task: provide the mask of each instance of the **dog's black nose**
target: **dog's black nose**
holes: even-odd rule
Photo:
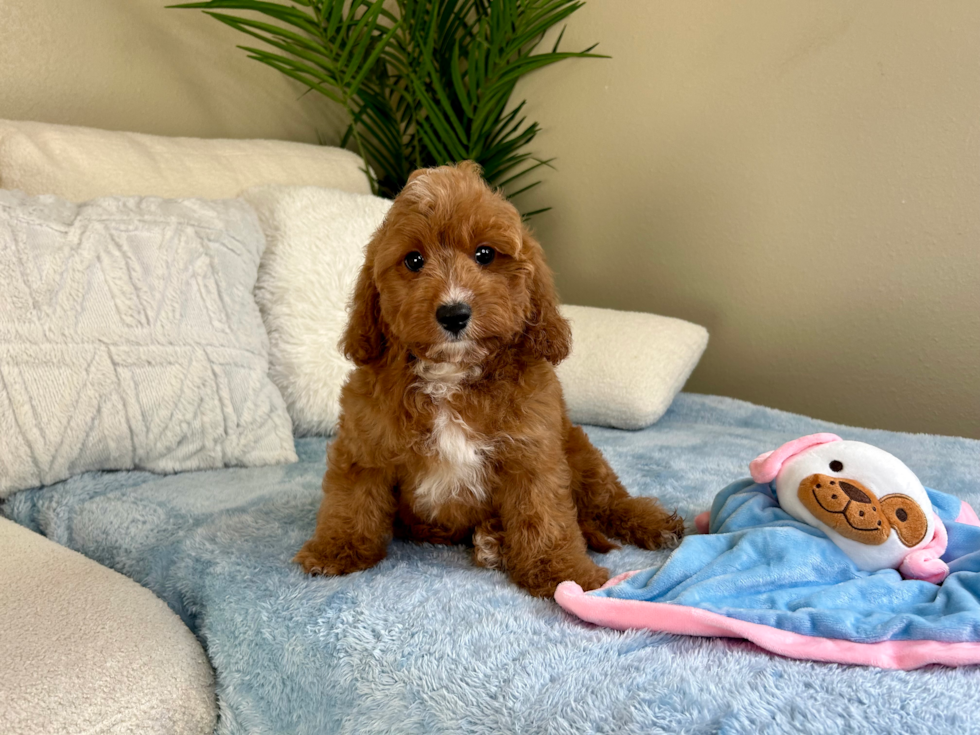
[[[443,328],[455,335],[462,331],[466,326],[472,313],[471,308],[467,303],[456,303],[446,304],[439,306],[436,312],[436,316],[437,320]]]

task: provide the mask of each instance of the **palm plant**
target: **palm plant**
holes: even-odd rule
[[[339,145],[355,143],[376,194],[391,197],[399,192],[413,169],[469,159],[481,164],[486,180],[514,197],[540,184],[524,177],[554,159],[539,159],[526,149],[540,129],[523,114],[524,102],[508,107],[517,81],[527,73],[568,58],[599,57],[591,48],[576,52],[559,51],[563,30],[550,51],[534,53],[546,32],[585,4],[579,0],[229,0],[210,0],[172,6],[179,8],[200,8],[217,20],[264,43],[265,47],[240,46],[250,57],[277,70],[343,106],[351,121]]]

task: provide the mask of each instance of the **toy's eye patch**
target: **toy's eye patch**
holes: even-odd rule
[[[924,511],[909,497],[899,494],[893,494],[880,498],[882,509],[890,524],[896,531],[902,543],[908,547],[912,547],[921,542],[926,536],[928,521]]]
[[[843,463],[838,460],[832,460],[829,465],[830,469],[835,472],[839,472],[843,470]]]

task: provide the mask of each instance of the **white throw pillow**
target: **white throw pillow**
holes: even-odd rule
[[[339,401],[341,388],[352,365],[337,347],[347,322],[347,308],[364,256],[364,249],[392,203],[385,199],[324,188],[264,186],[245,191],[242,196],[256,210],[265,233],[268,246],[261,262],[255,294],[270,340],[270,377],[282,392],[297,435],[332,434],[336,429],[340,410]]]
[[[270,140],[204,139],[160,136],[40,123],[0,120],[0,188],[21,190],[33,195],[54,194],[79,203],[98,197],[120,195],[156,196],[173,198],[194,197],[217,199],[235,197],[245,187],[268,183],[323,186],[369,194],[370,188],[360,157],[340,148]]]
[[[79,206],[53,196],[36,197],[0,189],[0,498],[18,489],[53,483],[87,470],[139,468],[163,472],[296,461],[289,418],[280,393],[268,378],[268,341],[252,292],[265,240],[255,214],[243,201],[167,200],[156,198],[103,198]]]
[[[649,426],[661,418],[684,385],[707,346],[708,334],[705,328],[683,320],[646,313],[630,312],[580,306],[562,305],[561,312],[570,323],[573,337],[571,355],[557,367],[571,419],[578,423],[593,424],[633,430]]]
[[[270,376],[284,395],[297,435],[333,433],[339,417],[339,396],[346,374],[354,366],[341,355],[338,347],[347,319],[346,309],[364,256],[364,248],[390,208],[389,200],[314,187],[266,186],[248,190],[242,195],[256,210],[266,234],[267,248],[261,265],[256,295],[271,340]],[[660,418],[684,384],[707,345],[707,331],[702,327],[669,317],[576,306],[561,307],[572,325],[573,345],[571,356],[557,368],[572,421],[630,429],[646,427]]]

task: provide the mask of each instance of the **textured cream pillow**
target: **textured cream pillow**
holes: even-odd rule
[[[254,212],[243,201],[167,200],[155,198],[105,198],[78,206],[53,196],[37,197],[0,189],[0,498],[18,489],[53,483],[87,470],[139,468],[163,472],[296,461],[288,413],[278,390],[268,379],[268,341],[252,292],[265,240]]]
[[[319,188],[266,186],[248,190],[242,195],[256,210],[266,234],[267,245],[255,293],[271,340],[270,375],[283,394],[298,434],[333,433],[339,417],[339,395],[345,376],[352,366],[339,352],[338,344],[347,320],[345,307],[351,295],[367,243],[391,206],[388,200]],[[562,307],[572,326],[573,342],[572,355],[558,368],[571,418],[575,422],[634,429],[654,423],[664,413],[702,355],[708,339],[705,328],[674,318],[577,306]]]
[[[21,190],[33,195],[54,194],[77,203],[113,194],[170,197],[232,198],[244,188],[265,183],[317,185],[369,194],[370,188],[359,156],[339,148],[280,141],[178,138],[41,123],[0,120],[0,188]]]
[[[198,640],[162,600],[131,580],[6,519],[0,518],[0,579],[4,580],[0,615],[0,729],[6,735],[67,735],[71,733],[143,733],[147,735],[209,735],[213,731],[217,712],[212,669]]]
[[[665,413],[699,361],[707,345],[708,334],[705,328],[683,320],[650,314],[579,306],[563,305],[560,310],[571,325],[573,338],[571,355],[557,369],[571,417],[577,423],[594,424],[626,429],[640,429],[655,423]]]

